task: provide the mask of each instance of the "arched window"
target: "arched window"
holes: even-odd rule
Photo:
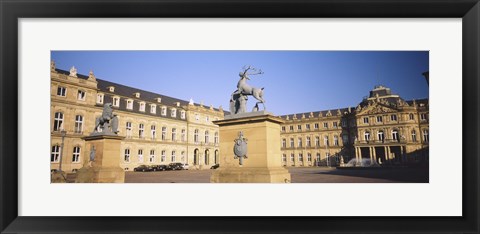
[[[209,154],[209,150],[207,150],[209,149],[205,150],[205,158],[204,156],[205,165],[209,165],[209,159],[210,155]]]
[[[73,149],[72,163],[76,163],[80,162],[80,152],[81,150],[79,146],[75,146]]]
[[[60,153],[61,147],[58,145],[54,145],[53,147],[52,145],[51,156],[51,162],[59,162]]]
[[[219,163],[218,156],[218,150],[215,150],[214,160],[214,164],[218,164]]]
[[[62,112],[56,112],[54,115],[54,124],[53,129],[54,131],[58,131],[62,130],[63,124],[64,116]]]
[[[75,118],[75,130],[74,128],[75,133],[82,133],[83,131],[83,116],[79,115],[76,115]]]
[[[200,150],[196,149],[194,151],[194,159],[193,163],[194,165],[198,165],[198,160],[199,154],[198,156],[199,151]]]

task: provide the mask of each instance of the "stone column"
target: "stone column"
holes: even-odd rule
[[[375,147],[372,147],[373,151],[372,154],[373,152],[373,160],[376,161],[376,154]]]

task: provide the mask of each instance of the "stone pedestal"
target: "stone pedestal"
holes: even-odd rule
[[[283,120],[265,112],[261,111],[232,116],[226,116],[225,120],[214,121],[215,124],[219,125],[220,147],[219,168],[214,171],[211,177],[210,181],[216,183],[289,183],[291,180],[290,172],[282,166],[280,131],[280,124]],[[238,138],[240,130],[243,132],[243,137],[247,139],[247,158],[243,160],[243,165],[239,165],[239,159],[235,159],[234,150],[234,140]]]
[[[83,167],[77,171],[76,183],[124,183],[125,179],[125,171],[120,167],[121,141],[125,138],[117,135],[102,135],[98,134],[82,138],[86,141],[86,145],[85,149],[88,150],[86,161]],[[89,163],[89,157],[92,146],[95,146],[95,158],[93,162]]]

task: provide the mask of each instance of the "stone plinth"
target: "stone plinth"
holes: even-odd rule
[[[219,165],[221,166],[213,172],[210,181],[217,183],[289,183],[291,179],[289,171],[282,167],[281,156],[280,124],[283,120],[274,116],[260,112],[255,115],[256,111],[252,114],[239,116],[238,118],[232,117],[213,122],[219,126],[220,150]],[[238,138],[240,130],[248,141],[247,144],[247,158],[243,160],[243,165],[239,165],[239,159],[235,159],[234,150],[234,140]]]
[[[120,168],[121,142],[124,138],[124,137],[113,135],[94,135],[82,138],[86,143],[86,149],[88,150],[86,162],[82,168],[77,171],[77,176],[76,183],[124,183],[125,179],[125,174],[124,169]],[[92,163],[88,163],[89,160],[90,150],[94,146],[96,151],[94,160]]]

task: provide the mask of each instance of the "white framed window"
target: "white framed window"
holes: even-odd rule
[[[392,130],[392,139],[396,141],[399,141],[399,137],[398,132],[397,130]]]
[[[128,148],[124,150],[124,162],[129,163],[130,161],[130,148],[129,150]]]
[[[317,123],[314,124],[314,129],[318,129],[319,128],[319,124]]]
[[[317,136],[315,138],[315,146],[320,146],[320,138],[321,137]]]
[[[54,145],[52,146],[51,155],[51,162],[55,162],[53,163],[59,162],[60,153],[61,147],[58,145]]]
[[[130,122],[126,122],[126,136],[127,138],[131,138],[132,136],[132,123]]]
[[[295,160],[294,161],[295,157],[293,153],[291,153],[290,157],[290,161],[292,162],[296,161]]]
[[[290,148],[294,148],[294,138],[290,138]]]
[[[199,142],[199,131],[200,130],[196,129],[194,131],[194,142],[197,143]]]
[[[110,92],[114,92],[115,88],[114,86],[109,86],[108,89]]]
[[[391,121],[397,121],[397,115],[396,114],[392,114],[391,117]]]
[[[150,104],[150,113],[152,114],[156,114],[156,104]]]
[[[298,139],[298,147],[303,147],[302,143],[302,139],[300,136]]]
[[[339,140],[337,135],[335,135],[334,138],[334,146],[339,146]]]
[[[61,86],[58,86],[57,89],[57,96],[66,97],[66,88]]]
[[[377,138],[378,140],[383,142],[385,138],[384,133],[383,131],[378,131],[377,134]]]
[[[151,125],[151,139],[154,140],[156,139],[156,125]]]
[[[81,115],[76,115],[75,118],[75,125],[74,132],[77,133],[82,133],[83,131],[83,116]]]
[[[368,117],[364,117],[363,119],[363,123],[366,124],[370,123],[369,122],[369,118]]]
[[[64,116],[62,112],[56,112],[54,115],[54,120],[53,131],[61,131],[63,126]]]
[[[171,156],[171,162],[176,162],[176,151],[172,151]]]
[[[290,131],[294,131],[294,126],[292,125],[290,125],[289,128]]]
[[[164,141],[166,140],[167,129],[168,128],[164,126],[163,128],[162,126],[161,140]]]
[[[186,112],[182,110],[180,113],[181,113],[181,119],[185,119],[185,116]]]
[[[424,142],[428,142],[429,140],[429,134],[428,129],[424,129],[423,132],[423,140]]]
[[[156,150],[152,149],[150,151],[149,161],[150,163],[154,163],[155,161],[155,151]]]
[[[167,151],[163,150],[161,152],[161,162],[165,162],[166,160],[166,152]]]
[[[416,131],[414,130],[413,129],[411,133],[412,141],[415,142],[417,141],[416,135]]]
[[[310,124],[306,124],[306,130],[310,130]]]
[[[301,153],[299,153],[298,160],[299,162],[303,162],[303,154]]]
[[[183,129],[181,131],[181,141],[184,142],[186,141],[186,131],[187,130]]]
[[[177,112],[178,111],[174,108],[172,108],[171,111],[171,116],[172,118],[176,118]]]
[[[420,120],[425,121],[423,120],[427,120],[427,114],[425,113],[421,113],[420,116]]]
[[[324,122],[323,125],[324,128],[328,128],[328,123],[326,122]]]
[[[312,157],[311,153],[307,153],[307,160],[308,162],[312,162]]]
[[[316,156],[316,162],[320,162],[321,158],[320,153],[317,153]]]
[[[287,157],[286,154],[283,154],[282,157],[282,161],[285,162],[287,161]]]
[[[85,101],[86,93],[86,92],[82,90],[78,90],[77,95],[77,99],[81,101]]]
[[[209,131],[205,131],[205,137],[204,135],[205,143],[208,144],[209,142]]]
[[[324,136],[324,145],[329,146],[329,137],[328,136]]]
[[[79,146],[76,146],[73,148],[72,163],[79,163],[80,161],[80,156],[81,150]]]
[[[376,118],[376,122],[379,123],[383,122],[383,117],[381,116],[377,116]]]
[[[176,134],[176,128],[172,128],[172,141],[176,141],[176,136],[177,132]]]
[[[98,104],[103,104],[104,102],[104,94],[102,93],[97,93],[97,97],[96,102]]]
[[[144,125],[145,124],[141,123],[139,125],[139,138],[144,138]]]
[[[214,142],[216,146],[219,142],[219,133],[217,132],[215,132],[214,137]]]
[[[139,163],[143,163],[144,161],[143,153],[143,149],[139,149],[138,152],[138,161]]]
[[[126,102],[127,103],[126,106],[127,109],[132,110],[133,108],[133,100],[129,99],[127,99]]]
[[[120,102],[120,98],[116,96],[115,95],[112,99],[112,106],[117,107],[119,107]]]
[[[409,120],[414,120],[414,114],[410,113],[409,116]]]
[[[166,116],[167,112],[167,107],[163,106],[161,108],[161,114],[162,116]]]
[[[286,130],[285,126],[282,126],[281,129],[282,132],[285,132]]]
[[[364,135],[364,140],[366,141],[370,141],[370,133],[369,132],[365,132]]]
[[[300,131],[302,130],[302,125],[297,125],[297,130]]]
[[[286,144],[286,140],[284,137],[282,140],[282,148],[286,148],[287,142]]]
[[[145,106],[146,106],[145,102],[140,102],[139,105],[139,111],[144,112],[145,112]]]
[[[333,126],[334,128],[338,128],[338,122],[333,122]]]

